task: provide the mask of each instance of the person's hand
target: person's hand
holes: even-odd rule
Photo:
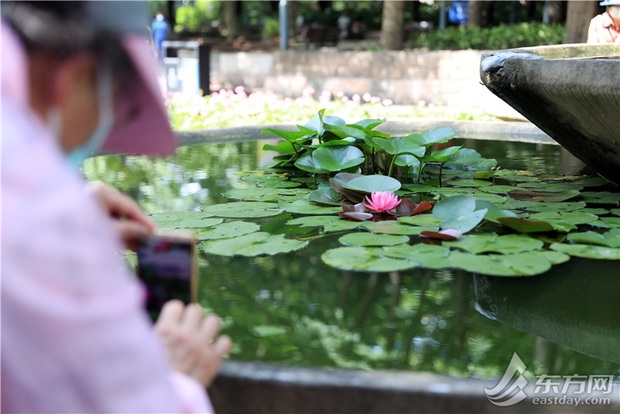
[[[172,368],[195,379],[204,386],[208,387],[216,376],[220,364],[225,355],[229,352],[232,346],[232,340],[227,336],[217,336],[220,328],[220,319],[214,314],[204,315],[202,310],[196,303],[185,306],[181,301],[173,300],[165,304],[154,327],[156,333],[163,339],[167,352],[169,361]]]
[[[155,232],[156,226],[142,210],[138,204],[129,197],[114,189],[100,182],[92,182],[89,189],[113,220],[113,224],[127,247],[133,250],[134,242],[139,239],[147,237]]]

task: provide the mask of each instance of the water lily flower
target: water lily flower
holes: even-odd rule
[[[372,192],[369,198],[367,195],[362,203],[365,208],[374,213],[389,213],[399,205],[401,201],[396,195],[390,192]]]

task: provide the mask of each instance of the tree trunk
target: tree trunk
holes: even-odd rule
[[[395,0],[384,0],[382,21],[381,40],[381,45],[384,50],[402,50],[403,42],[403,29],[405,5],[405,1]]]
[[[548,7],[549,7],[548,12],[548,23],[551,24],[561,23],[563,18],[562,13],[562,0],[554,0],[549,2]]]
[[[585,43],[589,25],[591,19],[596,15],[598,2],[592,1],[569,1],[568,3],[566,29],[566,34],[564,39],[564,43]]]
[[[468,16],[467,27],[481,27],[482,18],[483,2],[480,0],[472,0],[468,2]]]
[[[237,1],[222,1],[221,4],[223,21],[227,31],[227,39],[233,39],[239,35],[239,16],[237,11],[238,9]]]
[[[176,13],[175,2],[170,0],[166,0],[167,17],[171,30],[173,30],[176,25]]]

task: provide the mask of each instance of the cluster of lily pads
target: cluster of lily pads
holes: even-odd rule
[[[153,217],[164,228],[194,228],[202,251],[209,254],[232,256],[274,255],[303,249],[309,243],[327,236],[339,236],[340,247],[326,249],[321,258],[326,265],[345,270],[383,272],[420,268],[442,269],[449,268],[496,276],[526,276],[544,273],[554,265],[566,262],[573,256],[595,259],[620,260],[620,193],[608,191],[608,183],[601,178],[576,176],[537,178],[526,172],[498,169],[495,161],[482,158],[477,152],[456,146],[437,148],[455,136],[448,127],[396,139],[374,129],[384,121],[367,119],[348,125],[339,118],[325,116],[321,110],[310,122],[294,131],[265,130],[285,139],[278,144],[265,145],[266,149],[280,151],[269,171],[238,172],[241,186],[224,193],[231,202],[203,207],[202,212],[157,214]],[[283,222],[288,231],[269,231],[277,227],[272,223]]]

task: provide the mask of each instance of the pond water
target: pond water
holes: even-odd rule
[[[235,345],[230,359],[302,366],[425,371],[461,377],[494,378],[502,375],[514,352],[522,358],[531,374],[620,374],[620,314],[618,261],[595,261],[572,259],[544,275],[526,278],[501,278],[476,275],[462,271],[416,269],[389,273],[364,273],[340,271],[324,264],[319,257],[327,248],[338,246],[337,235],[322,238],[297,252],[266,257],[232,258],[199,253],[199,302],[223,317],[224,331],[233,337]],[[269,163],[273,154],[262,150],[263,140],[181,147],[173,157],[155,160],[128,156],[100,156],[86,161],[84,168],[86,178],[105,181],[134,197],[148,212],[197,211],[207,205],[228,202],[221,193],[241,186],[236,171],[256,170]],[[559,146],[467,140],[463,145],[476,149],[486,158],[497,158],[500,166],[507,169],[526,169],[540,175],[560,175],[567,158]],[[291,230],[284,223],[294,216],[287,213],[258,222],[273,233],[287,234]]]

